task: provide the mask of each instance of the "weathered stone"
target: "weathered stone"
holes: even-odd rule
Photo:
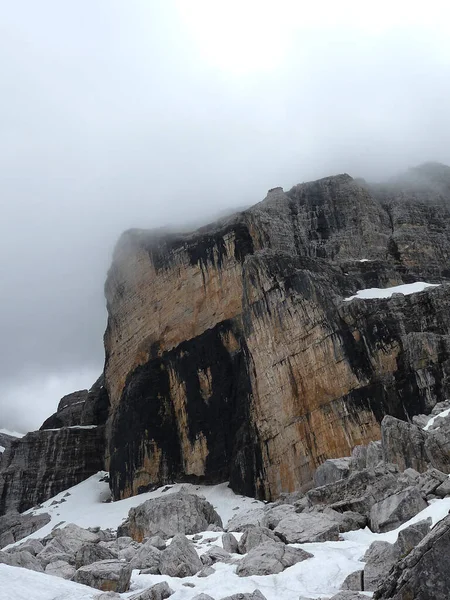
[[[362,560],[366,562],[363,579],[364,591],[374,591],[382,580],[384,580],[398,559],[398,552],[394,545],[384,541],[375,541],[370,546]]]
[[[344,533],[355,530],[364,528],[367,524],[367,519],[365,516],[355,512],[350,511],[338,512],[331,508],[328,507],[324,509],[323,514],[327,515],[337,523],[340,533]]]
[[[420,475],[418,479],[416,484],[424,495],[427,496],[434,493],[438,487],[448,479],[448,475],[441,472],[434,468],[429,468],[427,471]]]
[[[358,570],[349,574],[345,579],[341,587],[343,591],[344,590],[357,591],[362,591],[364,586],[364,570]]]
[[[366,468],[371,469],[375,469],[384,459],[383,451],[381,441],[373,441],[368,444],[367,448],[366,459]]]
[[[428,432],[424,443],[425,452],[431,465],[437,469],[447,474],[450,474],[450,424],[442,426],[437,430]]]
[[[213,568],[210,566],[205,566],[197,575],[197,577],[201,578],[205,578],[209,576],[214,574],[215,572],[214,568]]]
[[[34,556],[38,554],[42,551],[44,547],[43,545],[39,540],[31,538],[20,545],[16,547],[18,551],[26,551],[30,552]]]
[[[283,519],[274,530],[275,534],[285,543],[301,543],[331,541],[337,541],[339,538],[339,527],[336,521],[324,513],[317,513],[313,512],[307,513],[304,512],[299,514],[294,514]]]
[[[75,567],[67,562],[62,560],[56,560],[48,564],[45,568],[45,573],[65,579],[70,580],[74,575],[76,571]]]
[[[5,565],[20,567],[31,570],[39,572],[43,572],[44,570],[39,560],[34,556],[30,553],[26,551],[22,551],[11,553],[0,551],[0,563],[7,564]]]
[[[225,533],[222,537],[222,543],[224,550],[225,550],[230,553],[238,553],[238,542],[234,535],[230,533]]]
[[[272,541],[268,541],[250,550],[246,556],[239,563],[236,570],[236,574],[241,577],[256,575],[269,575],[282,572],[286,568],[311,557],[313,555],[299,548],[294,548],[278,543]]]
[[[445,481],[435,489],[435,493],[439,498],[443,498],[449,495],[450,493],[450,478],[446,478],[448,479]]]
[[[428,434],[417,426],[400,420],[390,416],[385,416],[382,422],[381,428],[383,453],[385,461],[398,465],[399,469],[403,472],[406,468],[410,467],[421,473],[427,470],[429,462],[425,448],[425,441]]]
[[[118,553],[104,547],[97,543],[84,543],[81,547],[75,554],[75,566],[77,570],[80,567],[104,560],[118,559]]]
[[[370,513],[370,528],[375,532],[382,532],[391,531],[407,521],[414,516],[427,507],[427,503],[418,489],[411,487],[390,496],[372,506]]]
[[[358,471],[366,468],[367,458],[367,446],[358,445],[353,448],[351,456],[350,465],[350,469]]]
[[[396,549],[399,558],[402,558],[409,554],[431,530],[432,520],[429,518],[413,524],[408,527],[403,529],[399,532],[398,537],[394,545]]]
[[[174,592],[169,586],[167,582],[160,582],[138,594],[131,596],[129,600],[164,600],[173,594]]]
[[[131,560],[130,565],[132,569],[145,569],[148,574],[159,574],[159,566],[161,558],[161,551],[159,550],[148,541],[139,549]]]
[[[104,591],[111,591],[121,593],[128,591],[129,587],[132,570],[128,564],[117,560],[104,560],[79,568],[75,573],[72,579],[77,582]]]
[[[127,520],[118,528],[118,535],[128,534],[135,540],[140,542],[146,537],[157,535],[166,538],[171,537],[179,533],[187,535],[204,531],[211,522],[222,526],[221,519],[210,503],[201,497],[181,491],[149,500],[138,506],[130,509]]]
[[[337,594],[331,597],[329,600],[367,600],[367,595],[361,594],[357,592],[351,591],[342,591]]]
[[[268,541],[271,541],[281,543],[280,538],[267,528],[263,527],[250,527],[245,531],[240,540],[238,546],[238,552],[241,554],[245,554],[257,546]]]
[[[240,512],[230,519],[227,526],[227,532],[242,532],[250,526],[263,526],[263,523],[266,523],[267,514],[263,508],[258,508],[254,509],[246,510]]]
[[[98,542],[98,535],[93,533],[74,524],[69,524],[63,528],[52,531],[52,537],[51,541],[47,543],[42,551],[36,556],[45,567],[49,563],[57,559],[70,561],[72,558],[75,559],[75,554],[81,549],[84,544]]]
[[[148,539],[148,543],[160,550],[164,550],[166,547],[166,542],[159,536],[152,536]]]
[[[316,470],[314,474],[314,484],[318,487],[344,479],[349,476],[351,459],[350,457],[345,457],[346,458],[329,459],[323,462]]]
[[[216,546],[211,546],[205,553],[200,556],[200,559],[203,565],[207,566],[211,566],[217,562],[223,562],[228,563],[232,561],[232,558],[228,552],[224,549],[220,547]]]
[[[202,569],[203,565],[196,552],[194,545],[182,534],[177,534],[173,539],[169,546],[161,553],[161,558],[159,568],[161,574],[176,577],[185,577],[194,575]]]
[[[429,534],[404,558],[396,563],[388,578],[382,581],[374,594],[374,600],[448,600],[448,591],[450,587],[450,516],[446,516],[442,521],[435,525]]]
[[[50,521],[50,516],[46,513],[35,515],[20,514],[14,510],[0,517],[0,548],[18,541],[40,529]]]
[[[259,590],[255,589],[253,593],[240,593],[231,595],[221,599],[222,600],[266,600],[265,596]]]
[[[273,529],[277,526],[280,521],[286,517],[296,512],[297,512],[298,502],[294,503],[296,505],[286,504],[275,506],[269,505],[269,507],[266,507],[264,511],[264,515],[261,521],[261,525],[266,528]]]
[[[215,600],[210,596],[206,594],[202,593],[193,597],[192,600]]]

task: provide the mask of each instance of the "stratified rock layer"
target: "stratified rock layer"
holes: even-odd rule
[[[386,413],[402,419],[427,411],[450,391],[449,288],[444,285],[410,296],[395,296],[388,300],[343,301],[359,289],[376,286],[383,287],[416,281],[443,282],[448,275],[447,260],[450,255],[450,220],[445,198],[431,191],[425,199],[397,191],[363,187],[346,174],[295,187],[285,194],[280,187],[270,191],[266,199],[249,210],[190,235],[158,235],[136,229],[125,233],[117,245],[105,288],[109,315],[105,341],[105,383],[112,403],[108,427],[111,484],[114,498],[125,497],[175,479],[218,481],[229,479],[235,491],[270,499],[311,482],[315,468],[327,458],[349,455],[353,447],[380,438],[380,422]]]

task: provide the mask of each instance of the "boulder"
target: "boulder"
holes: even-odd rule
[[[381,426],[382,445],[384,460],[389,463],[395,463],[399,468],[403,472],[406,468],[411,467],[420,473],[425,472],[429,465],[429,460],[425,447],[425,440],[429,434],[417,426],[395,418],[391,416],[385,416],[382,421]]]
[[[257,575],[270,575],[282,572],[286,568],[312,557],[313,555],[299,548],[294,548],[278,543],[272,541],[268,541],[250,550],[246,556],[239,563],[236,570],[236,574],[241,577]]]
[[[430,494],[434,494],[437,488],[448,479],[448,475],[432,467],[426,471],[418,477],[416,484],[425,496],[429,496]]]
[[[403,558],[412,551],[431,530],[432,522],[431,517],[413,524],[399,532],[398,537],[394,545],[397,552],[398,558]]]
[[[160,582],[138,594],[131,596],[129,600],[164,600],[173,594],[174,592],[169,586],[167,582]]]
[[[105,560],[117,559],[119,554],[97,543],[87,543],[82,545],[80,549],[75,554],[75,565],[76,569],[86,565]]]
[[[311,512],[307,513],[303,512],[299,514],[293,514],[283,519],[274,530],[275,534],[285,543],[301,543],[331,541],[339,541],[339,526],[336,521],[323,513]]]
[[[339,528],[339,533],[344,533],[364,528],[367,524],[367,518],[359,513],[351,511],[338,512],[330,507],[326,507],[323,512],[326,515],[333,519],[337,524]]]
[[[161,558],[161,550],[159,550],[149,541],[142,545],[130,561],[130,565],[132,569],[145,569],[147,574],[159,574],[159,566]]]
[[[381,441],[373,441],[368,444],[367,448],[366,459],[366,468],[371,469],[375,469],[379,464],[383,462],[384,458],[383,452],[382,445]]]
[[[238,548],[238,553],[245,554],[259,545],[268,541],[272,541],[282,543],[279,537],[273,533],[270,529],[263,527],[251,527],[246,530],[239,541]]]
[[[353,448],[351,456],[350,465],[350,470],[355,471],[361,470],[366,468],[367,458],[367,446],[362,445],[358,445]]]
[[[45,569],[45,573],[55,576],[60,577],[64,579],[71,580],[74,575],[76,571],[75,567],[67,562],[62,560],[55,560],[47,565]]]
[[[104,591],[111,591],[121,593],[128,591],[129,587],[132,570],[129,565],[118,560],[105,560],[84,566],[78,569],[73,576],[73,581]]]
[[[233,594],[233,595],[222,598],[221,600],[266,600],[265,596],[258,590],[254,590],[254,592],[252,593],[243,593]]]
[[[49,563],[57,559],[65,560],[68,559],[68,563],[72,559],[74,560],[75,555],[85,543],[93,543],[98,542],[99,538],[97,534],[93,533],[74,524],[70,524],[65,527],[60,529],[55,529],[51,534],[51,539],[37,556],[40,562],[45,566]]]
[[[442,484],[437,487],[434,494],[440,498],[444,498],[450,494],[450,478],[447,478]]]
[[[202,593],[193,597],[192,600],[215,600],[210,596],[206,594]]]
[[[314,474],[314,483],[316,487],[325,485],[347,478],[350,472],[351,457],[343,457],[345,458],[328,459],[323,462],[316,470]]]
[[[447,474],[450,474],[450,424],[442,425],[437,431],[426,432],[427,434],[425,441],[425,453],[431,465],[437,469]]]
[[[238,547],[238,542],[234,535],[230,533],[225,533],[222,537],[222,543],[224,550],[225,550],[230,553],[237,553],[239,552]]]
[[[373,505],[370,512],[370,527],[372,531],[379,533],[390,531],[396,528],[410,519],[427,507],[427,503],[420,492],[417,488],[411,487],[392,495]]]
[[[450,515],[435,525],[435,526],[407,556],[397,562],[388,577],[382,581],[373,596],[374,600],[448,600],[450,587]]]
[[[367,595],[364,595],[357,592],[351,591],[342,591],[328,599],[331,600],[367,600]]]
[[[218,562],[230,563],[232,560],[232,558],[228,552],[224,549],[220,547],[216,546],[211,546],[205,553],[201,555],[200,559],[203,565],[210,566]]]
[[[0,517],[0,548],[16,542],[24,538],[38,530],[51,521],[50,515],[46,513],[37,515],[25,514],[19,514],[17,511],[13,510]]]
[[[194,575],[203,568],[203,564],[198,556],[194,546],[184,535],[178,534],[173,539],[171,543],[161,554],[161,559],[159,569],[161,574],[176,577],[185,577]]]
[[[275,528],[282,519],[298,511],[297,510],[298,502],[294,505],[289,504],[273,506],[270,505],[264,509],[264,515],[261,521],[261,526],[271,529],[275,529]]]
[[[118,535],[128,535],[138,542],[142,542],[145,537],[156,536],[168,538],[178,534],[183,534],[187,535],[205,531],[210,523],[222,526],[222,521],[211,504],[201,497],[181,491],[149,500],[138,506],[130,509],[127,520],[118,528]]]
[[[384,541],[374,541],[370,546],[361,561],[366,562],[363,579],[364,591],[374,591],[378,585],[380,581],[386,577],[398,559],[398,554],[394,545]]]
[[[215,572],[214,568],[213,568],[210,566],[205,566],[197,575],[197,577],[201,578],[205,578],[209,576],[214,574]]]
[[[166,547],[166,542],[159,536],[151,536],[148,541],[149,544],[155,547],[159,550],[163,551]]]
[[[345,579],[341,587],[342,590],[358,591],[362,591],[364,586],[364,570],[358,570],[349,574]]]
[[[38,572],[43,572],[44,570],[41,564],[37,558],[30,553],[26,551],[22,551],[11,553],[0,551],[0,564],[2,563],[11,566],[20,567]]]
[[[267,515],[266,511],[262,508],[258,508],[254,509],[246,510],[240,512],[231,519],[228,523],[227,528],[226,528],[228,532],[240,532],[244,531],[247,527],[252,526],[262,526],[264,523],[264,519]]]
[[[44,547],[43,545],[39,540],[31,538],[22,544],[16,547],[18,552],[19,551],[27,551],[31,553],[31,554],[35,556],[40,552],[42,551]]]

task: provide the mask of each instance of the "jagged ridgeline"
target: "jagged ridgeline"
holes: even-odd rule
[[[285,193],[281,187],[270,190],[266,198],[257,205],[190,234],[161,234],[140,230],[126,231],[118,242],[105,286],[108,314],[105,346],[104,395],[97,417],[86,419],[100,427],[104,455],[115,500],[176,480],[215,482],[228,480],[235,491],[269,500],[311,484],[315,469],[327,458],[349,455],[353,447],[380,438],[380,421],[386,413],[406,421],[418,413],[426,413],[450,392],[449,269],[450,239],[450,167],[431,164],[411,170],[407,175],[375,187],[344,174],[298,185]],[[375,287],[383,288],[418,281],[443,284],[416,294],[382,299],[345,301],[358,290]],[[5,452],[0,493],[3,508],[14,505],[13,474],[17,471],[22,441],[17,441]],[[76,417],[63,420],[56,413],[51,428],[75,426]],[[83,429],[85,436],[99,435],[95,430]]]

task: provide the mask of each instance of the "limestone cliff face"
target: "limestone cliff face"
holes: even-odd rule
[[[174,479],[229,480],[235,490],[269,499],[308,484],[316,467],[326,458],[349,454],[352,447],[380,437],[379,423],[386,412],[403,419],[425,410],[450,390],[448,286],[444,286],[412,296],[380,300],[344,302],[344,298],[365,287],[394,285],[422,279],[443,283],[449,274],[446,259],[450,254],[449,198],[430,193],[425,200],[394,188],[374,189],[343,175],[293,187],[287,194],[280,187],[270,191],[265,200],[246,211],[189,235],[158,235],[135,229],[124,234],[117,246],[105,288],[109,315],[105,341],[105,383],[111,402],[111,415],[107,425],[112,492],[117,499]]]

